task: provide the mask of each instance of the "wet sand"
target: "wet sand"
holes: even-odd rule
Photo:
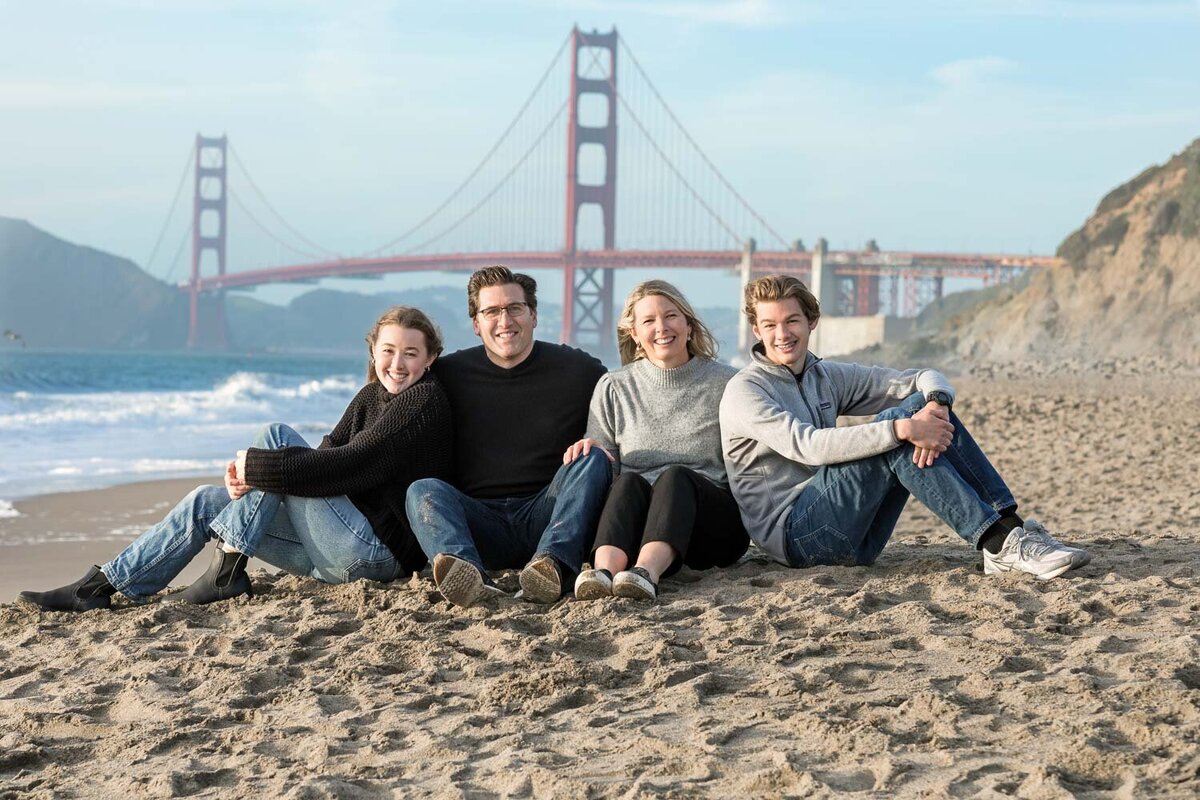
[[[1008,479],[1026,514],[1094,553],[1091,566],[1043,584],[1021,575],[983,576],[978,554],[912,503],[880,561],[872,567],[787,570],[754,553],[732,569],[669,579],[658,603],[565,601],[547,608],[515,601],[463,610],[441,602],[428,578],[332,587],[305,579],[255,572],[256,597],[198,609],[165,601],[78,616],[42,613],[15,603],[0,608],[0,797],[286,796],[291,797],[970,797],[1085,798],[1194,797],[1200,794],[1200,501],[1195,409],[1200,406],[1200,377],[1181,375],[1101,375],[1054,370],[1027,380],[1000,369],[986,379],[960,379],[958,411]],[[182,495],[186,486],[130,487],[100,493],[100,506],[142,513]],[[5,548],[6,576],[49,570],[50,549]],[[73,500],[42,518],[87,511]]]

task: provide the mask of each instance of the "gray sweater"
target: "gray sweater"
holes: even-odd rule
[[[722,456],[718,411],[725,385],[738,370],[721,362],[694,356],[682,366],[668,370],[661,369],[643,358],[601,377],[591,399],[587,434],[613,455],[617,472],[635,472],[653,483],[666,468],[675,465],[686,467],[723,486],[728,484]]]
[[[724,457],[731,488],[740,509],[743,522],[752,539],[776,560],[788,565],[783,529],[794,503],[820,466],[858,460],[891,450],[899,445],[890,420],[838,428],[835,421],[839,415],[871,415],[896,405],[914,392],[946,391],[953,399],[954,391],[944,376],[933,370],[899,370],[822,360],[809,353],[799,381],[789,368],[766,360],[760,343],[752,351],[752,363],[730,380],[719,408]]]

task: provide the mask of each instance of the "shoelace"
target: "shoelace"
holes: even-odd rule
[[[1064,549],[1064,544],[1055,538],[1039,523],[1035,523],[1030,527],[1022,529],[1026,531],[1027,536],[1031,537],[1049,547],[1058,550]]]
[[[1019,555],[1023,560],[1030,556],[1037,558],[1050,553],[1061,552],[1058,547],[1048,541],[1046,535],[1035,530],[1022,529],[1026,533],[1018,539],[1018,549]]]

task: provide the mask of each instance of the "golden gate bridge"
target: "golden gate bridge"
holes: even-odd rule
[[[588,33],[574,28],[510,124],[466,178],[428,215],[385,244],[352,257],[340,256],[308,238],[279,214],[250,176],[227,137],[197,136],[185,175],[195,169],[190,229],[191,274],[179,287],[189,298],[189,348],[225,348],[228,343],[223,297],[227,291],[277,283],[430,271],[467,272],[496,263],[520,270],[556,270],[563,274],[561,341],[610,357],[614,349],[614,270],[629,268],[735,270],[746,280],[755,273],[788,272],[820,285],[826,315],[915,315],[925,304],[941,296],[946,277],[973,278],[987,285],[1007,280],[1027,268],[1058,266],[1058,258],[986,254],[882,251],[871,242],[859,251],[830,251],[823,239],[810,251],[799,241],[786,241],[738,192],[676,117],[617,31]],[[297,260],[233,271],[227,269],[229,205],[231,199],[249,223]],[[230,158],[272,219],[256,214],[228,182]],[[565,97],[550,79],[569,60]],[[618,60],[633,67],[618,84]],[[636,201],[618,205],[617,186]],[[622,117],[621,158],[618,164],[618,111]]]

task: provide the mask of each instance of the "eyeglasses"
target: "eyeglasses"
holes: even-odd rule
[[[510,319],[519,319],[524,317],[530,305],[525,302],[516,302],[503,306],[496,306],[480,309],[477,313],[487,320],[492,321],[499,319],[502,314],[506,313]]]

